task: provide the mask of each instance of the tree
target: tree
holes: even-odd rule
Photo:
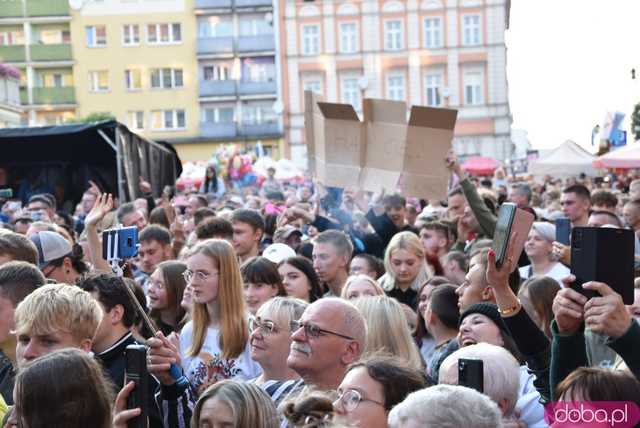
[[[634,108],[633,112],[631,116],[632,124],[631,123],[632,131],[634,136],[634,140],[640,140],[640,103],[637,103]]]
[[[72,119],[66,122],[72,124],[87,123],[92,123],[111,120],[116,120],[115,116],[108,112],[94,112],[84,117],[76,118]]]

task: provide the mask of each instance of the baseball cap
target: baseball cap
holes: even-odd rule
[[[278,264],[282,261],[288,258],[297,256],[295,252],[292,248],[285,244],[280,243],[276,243],[270,245],[263,251],[262,256],[266,258],[273,263]]]
[[[51,262],[66,256],[72,252],[72,246],[63,236],[55,232],[47,231],[41,231],[30,236],[31,241],[34,243],[38,251],[38,267],[41,269],[47,266]]]
[[[273,241],[277,243],[283,243],[287,239],[294,233],[298,233],[301,237],[303,235],[301,231],[295,227],[291,225],[286,225],[281,227],[276,230],[273,237]]]

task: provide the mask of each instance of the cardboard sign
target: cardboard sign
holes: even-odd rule
[[[310,171],[325,185],[344,188],[353,187],[370,191],[395,191],[400,183],[404,195],[426,198],[445,198],[449,174],[444,161],[451,146],[457,111],[453,110],[412,106],[409,123],[406,122],[406,103],[383,100],[365,99],[363,105],[364,120],[360,121],[352,105],[320,102],[318,95],[305,91],[305,122]]]
[[[401,182],[402,193],[406,196],[430,199],[446,199],[449,173],[444,161],[451,147],[451,141],[453,137],[453,131],[457,116],[457,110],[413,106],[412,109],[407,131],[406,147]]]

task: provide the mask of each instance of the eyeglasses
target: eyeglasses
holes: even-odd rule
[[[255,330],[259,329],[262,334],[270,335],[278,332],[277,328],[273,322],[267,320],[263,321],[259,321],[256,317],[249,317],[249,329],[252,334]]]
[[[59,267],[52,264],[50,264],[46,266],[41,270],[45,278],[49,278],[49,276]],[[49,269],[45,271],[48,267]]]
[[[349,340],[355,340],[354,338],[335,332],[327,330],[321,328],[316,325],[307,323],[303,323],[299,321],[290,321],[290,328],[292,333],[296,331],[301,328],[304,328],[305,333],[308,337],[315,338],[319,338],[323,334],[330,334]]]
[[[340,402],[347,413],[355,411],[358,406],[362,401],[366,401],[371,402],[386,408],[384,404],[374,400],[362,397],[362,394],[358,390],[352,389],[347,389],[339,393],[338,397],[334,403],[334,408],[336,403]]]
[[[181,274],[187,283],[190,283],[194,277],[194,276],[200,281],[205,281],[211,277],[212,276],[217,275],[220,273],[218,272],[214,272],[210,274],[204,273],[206,272],[198,271],[194,272],[188,269]]]

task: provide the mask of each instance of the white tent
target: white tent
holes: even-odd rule
[[[632,144],[627,146],[626,146],[608,153],[595,159],[593,165],[599,168],[640,168],[640,144]]]
[[[556,177],[578,176],[581,172],[589,176],[596,176],[597,172],[592,163],[595,157],[571,140],[568,140],[561,145],[543,156],[539,159],[530,163],[528,170],[530,174],[538,176],[549,175]]]

